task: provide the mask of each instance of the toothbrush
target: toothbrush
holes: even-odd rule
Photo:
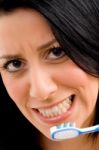
[[[59,141],[70,139],[78,136],[82,134],[85,134],[94,132],[98,132],[99,130],[99,125],[97,125],[90,127],[84,128],[80,129],[82,128],[77,128],[75,127],[75,123],[63,123],[63,124],[56,126],[54,126],[50,128],[50,132],[52,140]]]

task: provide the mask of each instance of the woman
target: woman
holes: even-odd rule
[[[98,98],[99,82],[99,43],[99,35],[98,37],[99,29],[99,1],[97,0],[60,0],[21,0],[14,2],[11,0],[2,0],[0,3],[0,10],[1,14],[0,21],[0,71],[3,82],[9,95],[20,111],[35,128],[40,132],[38,141],[39,149],[48,150],[61,150],[77,150],[82,148],[84,150],[98,149],[98,142],[99,138],[97,133],[79,136],[70,140],[58,142],[53,141],[50,136],[50,128],[56,125],[60,125],[62,123],[75,122],[77,127],[83,128],[85,127],[92,126],[99,123],[98,108],[99,102]],[[38,140],[33,140],[34,143]]]

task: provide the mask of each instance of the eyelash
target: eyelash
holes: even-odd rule
[[[12,59],[12,60],[7,61],[6,63],[4,63],[3,67],[2,67],[4,70],[7,70],[8,72],[13,73],[17,72],[17,71],[21,70],[21,67],[23,67],[24,66],[24,62],[21,60],[17,58],[16,59]],[[12,70],[9,67],[13,67]],[[20,67],[20,66],[22,66]],[[16,65],[16,66],[15,65]],[[19,69],[20,68],[20,69]]]
[[[7,71],[11,73],[14,73],[20,71],[22,67],[24,67],[25,64],[21,59],[17,58],[15,59],[9,60],[5,63],[4,64],[2,68]],[[53,47],[49,49],[46,55],[46,60],[52,62],[50,61],[55,61],[60,60],[64,55],[65,57],[65,54],[61,47]],[[53,58],[50,58],[51,57]]]
[[[47,57],[46,58],[53,61],[58,60],[64,56],[66,56],[64,51],[63,51],[62,47],[54,47],[50,48],[50,49],[47,54]],[[54,55],[54,57],[50,58],[48,58],[51,53],[54,53],[51,55]],[[56,55],[57,56],[55,56],[55,55]]]

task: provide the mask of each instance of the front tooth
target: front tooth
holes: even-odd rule
[[[64,109],[63,107],[62,112],[65,113],[67,109],[65,107]]]
[[[46,116],[49,117],[50,115],[50,114],[49,110],[44,111],[46,112]]]
[[[71,104],[72,103],[70,98],[66,98],[68,99],[65,101],[63,101],[69,104]]]
[[[55,106],[54,109],[54,111],[58,113],[58,109],[59,110],[58,106]]]
[[[63,108],[63,103],[60,103],[58,106],[60,109]]]
[[[46,116],[46,112],[44,111],[42,111],[43,116],[47,117]]]
[[[58,114],[59,110],[58,106],[55,106],[53,109],[53,113],[56,117]]]
[[[65,106],[62,104],[60,104],[59,107],[59,109],[63,110],[63,108],[66,112],[66,106]],[[67,104],[66,103],[66,105],[67,105]]]
[[[62,110],[59,110],[58,114],[60,114],[58,115],[62,114]]]
[[[69,109],[70,105],[71,104],[67,104],[66,107],[66,109]]]
[[[65,100],[62,104],[62,106],[63,104],[65,108],[67,104],[67,103]]]
[[[42,115],[43,114],[43,110],[40,109],[39,111]]]
[[[51,115],[52,113],[52,111],[48,109],[49,110],[45,110],[47,111],[47,116],[49,117],[53,116]]]
[[[52,108],[52,113],[56,112],[57,110],[58,112],[58,108],[57,107],[53,107],[55,108]]]

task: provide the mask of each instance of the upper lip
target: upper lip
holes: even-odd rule
[[[56,102],[58,103],[54,103],[50,105],[37,107],[38,108],[34,107],[36,108],[31,107],[33,108],[31,109],[45,109],[50,108],[57,105],[71,96],[73,96],[73,94],[70,95],[63,99],[59,101]]]

